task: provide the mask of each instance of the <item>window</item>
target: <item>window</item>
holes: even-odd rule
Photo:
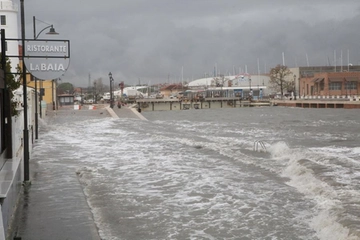
[[[331,82],[329,85],[329,90],[341,90],[341,82]]]
[[[1,15],[0,17],[1,25],[6,25],[6,16],[5,15]]]
[[[357,88],[357,82],[353,82],[355,81],[351,82],[346,82],[345,87],[346,90],[356,90]]]

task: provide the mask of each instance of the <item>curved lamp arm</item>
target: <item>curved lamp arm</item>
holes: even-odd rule
[[[34,29],[33,35],[35,40],[38,39],[38,38],[43,31],[50,28],[49,32],[45,34],[51,34],[56,35],[58,34],[55,30],[52,24],[49,24],[40,20],[35,18],[35,16],[33,16],[33,31]],[[37,20],[47,25],[48,25],[48,26],[44,28],[37,34],[36,33],[36,20]]]
[[[49,32],[46,34],[52,34],[56,35],[58,34],[55,30],[53,26],[54,25],[50,25],[46,27],[39,32],[35,38],[36,39],[38,38],[43,31],[50,28]]]

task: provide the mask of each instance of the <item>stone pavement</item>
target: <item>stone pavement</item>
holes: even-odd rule
[[[60,154],[53,151],[50,151],[45,154],[38,155],[33,160],[30,156],[30,172],[31,178],[30,182],[24,185],[23,190],[20,196],[16,213],[9,236],[8,240],[18,239],[25,240],[100,240],[97,227],[95,225],[91,211],[88,205],[74,168],[66,164],[60,164],[56,167],[50,167],[51,162],[39,163],[43,160],[53,158],[55,153],[58,161],[69,161],[69,159],[60,159],[67,154]],[[47,125],[64,121],[83,121],[90,118],[118,117],[123,118],[142,118],[141,114],[126,107],[112,109],[104,105],[98,105],[95,110],[90,110],[86,105],[80,110],[74,110],[73,106],[67,106],[61,107],[56,111],[48,111],[45,121]],[[38,142],[41,141],[41,132],[46,131],[46,126],[40,129]],[[66,152],[66,147],[57,151]]]

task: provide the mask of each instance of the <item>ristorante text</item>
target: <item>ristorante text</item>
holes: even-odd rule
[[[62,53],[66,53],[67,51],[67,46],[62,46],[44,45],[27,45],[27,51],[30,52],[39,52]]]

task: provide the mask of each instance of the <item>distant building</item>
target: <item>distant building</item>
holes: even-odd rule
[[[169,84],[171,85],[164,86],[160,88],[160,91],[163,96],[166,97],[176,96],[178,93],[183,91],[187,89],[183,87],[182,84]]]
[[[360,81],[360,72],[327,72],[323,73],[316,73],[310,77],[304,77],[300,79],[300,96],[340,96],[344,97],[353,96],[358,96],[360,92],[359,93]]]
[[[305,67],[293,68],[289,69],[295,74],[295,91],[296,95],[301,97],[312,96],[332,96],[345,97],[350,96],[359,95],[360,83],[360,66],[354,66],[350,65],[348,66],[327,66]]]
[[[232,76],[222,76],[198,79],[191,82],[187,85],[190,89],[195,89],[213,87],[242,87],[257,88],[263,86],[268,86],[269,82],[270,79],[268,75],[260,74],[262,75],[252,75],[245,73],[241,74],[240,74]]]
[[[74,95],[72,94],[59,94],[58,97],[59,104],[60,106],[69,105],[73,105],[74,103]]]
[[[321,66],[305,67],[289,68],[292,74],[288,75],[285,80],[289,82],[293,80],[295,88],[293,94],[298,97],[313,96],[342,96],[342,97],[358,95],[360,94],[360,66],[354,66],[349,64],[348,66]],[[196,90],[207,90],[221,87],[221,91],[229,91],[230,88],[235,90],[240,89],[242,97],[245,97],[250,94],[254,96],[267,95],[275,91],[269,83],[270,79],[268,75],[260,75],[240,74],[235,76],[223,76],[197,79],[191,82],[187,85],[189,89]],[[231,94],[224,93],[226,96]]]
[[[271,88],[269,91],[269,86],[270,76],[262,74],[251,75],[247,73],[243,73],[233,76],[222,76],[198,79],[191,82],[187,85],[189,90],[185,92],[188,96],[190,92],[194,95],[201,95],[206,98],[211,97],[239,97],[246,98],[251,97],[254,99],[261,99],[266,96],[271,92]]]
[[[5,37],[8,39],[19,39],[18,34],[18,5],[14,3],[10,0],[0,0],[0,28],[5,30]],[[12,41],[7,41],[6,46],[6,54],[9,56],[19,56],[19,48],[18,41]],[[17,67],[19,63],[19,57],[12,57],[8,59],[11,61],[11,73],[17,73]],[[0,47],[0,51],[2,51],[1,46]]]

